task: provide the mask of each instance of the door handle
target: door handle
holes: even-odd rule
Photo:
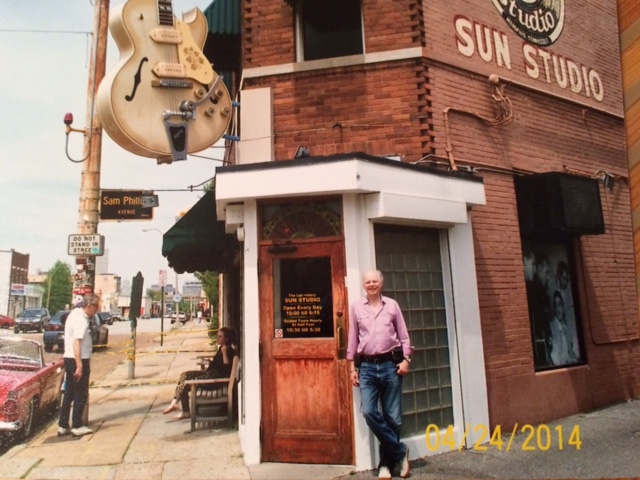
[[[342,312],[337,312],[337,317],[336,321],[337,327],[338,347],[337,356],[340,361],[346,359],[347,352],[347,348],[346,329],[344,317]]]

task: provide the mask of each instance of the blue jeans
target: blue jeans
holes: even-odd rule
[[[361,397],[361,410],[367,424],[380,443],[380,460],[379,467],[386,466],[392,471],[396,464],[401,462],[407,452],[407,447],[400,440],[402,420],[402,377],[397,374],[397,367],[391,360],[381,363],[362,362],[359,373],[359,377]]]
[[[73,376],[76,370],[76,361],[72,358],[64,358],[66,377],[66,386],[59,417],[58,425],[63,428],[69,428],[69,422],[71,414],[71,405],[73,402],[73,414],[71,424],[71,428],[78,428],[82,426],[82,421],[85,407],[87,403],[89,394],[90,359],[82,359],[83,373],[81,379],[77,379]]]

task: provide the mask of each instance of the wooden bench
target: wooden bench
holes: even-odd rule
[[[216,354],[212,354],[208,355],[198,355],[196,358],[196,365],[198,365],[201,371],[202,370],[206,370],[209,364],[213,359],[215,355]]]
[[[197,423],[226,423],[228,429],[234,425],[234,396],[238,373],[239,356],[233,357],[231,373],[229,378],[222,378],[189,380],[184,383],[190,387],[190,398],[191,432],[195,431]]]

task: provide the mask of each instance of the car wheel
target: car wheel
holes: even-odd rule
[[[14,332],[15,334],[19,334],[20,332],[20,328],[16,326],[15,328],[14,326]]]
[[[48,353],[51,353],[53,350],[53,345],[51,344],[44,344],[44,351]]]
[[[43,329],[43,327],[41,323],[37,328],[37,333],[42,333]]]

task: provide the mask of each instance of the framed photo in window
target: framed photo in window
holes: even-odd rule
[[[581,364],[585,361],[579,312],[574,291],[576,279],[573,273],[573,252],[570,241],[541,240],[537,239],[523,239],[523,259],[533,343],[533,350],[536,369],[540,370]]]

